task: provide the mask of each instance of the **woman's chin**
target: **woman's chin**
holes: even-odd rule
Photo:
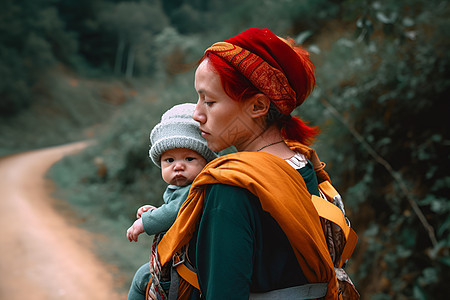
[[[217,153],[227,148],[227,147],[215,145],[209,145],[208,143],[208,148],[213,151]]]
[[[218,152],[222,150],[222,148],[221,150],[219,146],[218,148],[218,145],[207,141],[208,148],[213,151],[216,152]]]

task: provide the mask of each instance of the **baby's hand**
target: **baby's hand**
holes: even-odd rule
[[[137,210],[137,219],[140,219],[143,213],[151,209],[156,209],[156,207],[149,205],[145,205],[141,207]]]
[[[137,219],[133,224],[127,231],[127,237],[130,242],[134,241],[137,242],[138,240],[138,236],[142,233],[144,233],[144,229],[142,221],[142,219]]]

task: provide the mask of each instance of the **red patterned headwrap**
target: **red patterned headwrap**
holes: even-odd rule
[[[250,28],[236,36],[213,45],[205,51],[214,53],[228,62],[243,75],[258,89],[268,97],[281,113],[288,115],[305,100],[315,86],[314,67],[309,58],[309,54],[303,49],[300,56],[289,44],[278,37],[269,30],[265,29]]]

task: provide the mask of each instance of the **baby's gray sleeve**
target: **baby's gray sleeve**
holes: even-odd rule
[[[174,222],[177,216],[179,210],[184,201],[180,196],[179,199],[174,200],[166,204],[162,205],[156,209],[143,213],[141,217],[142,219],[143,225],[145,232],[149,235],[154,235],[168,230]]]

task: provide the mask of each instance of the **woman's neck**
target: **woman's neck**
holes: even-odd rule
[[[292,157],[295,153],[285,144],[280,131],[275,124],[265,130],[260,134],[254,137],[246,146],[241,148],[237,147],[238,151],[263,152],[270,153],[279,157],[285,159]]]

